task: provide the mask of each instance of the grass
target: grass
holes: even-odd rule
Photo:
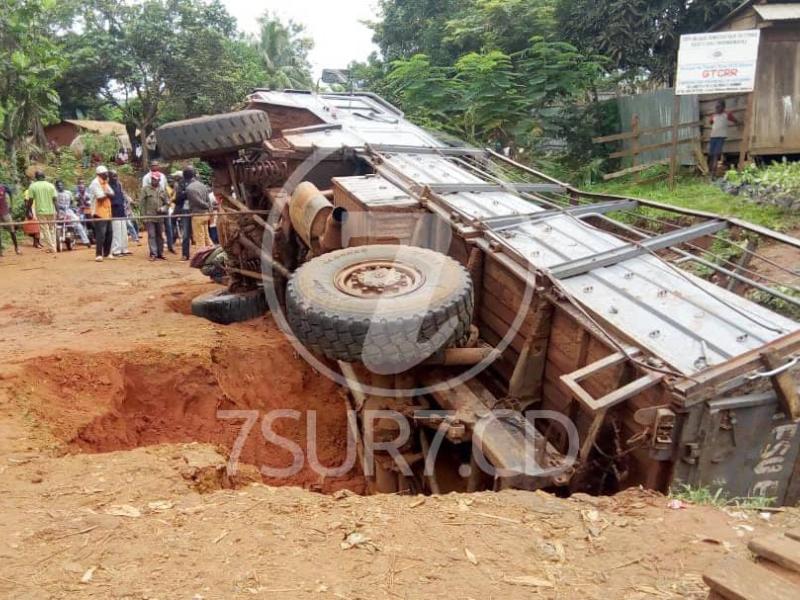
[[[713,491],[708,487],[700,487],[696,488],[688,485],[683,485],[670,493],[670,498],[680,500],[691,504],[713,506],[721,508],[726,507],[731,507],[741,509],[763,509],[771,507],[774,503],[774,499],[765,497],[738,497],[730,498],[726,496],[721,488]]]
[[[737,218],[780,231],[790,230],[800,225],[800,215],[791,213],[774,206],[758,204],[726,193],[703,178],[690,176],[680,176],[674,190],[670,190],[666,179],[652,181],[652,176],[660,174],[647,171],[642,176],[643,183],[639,184],[630,178],[588,186],[588,191],[648,199],[684,208],[704,211]]]

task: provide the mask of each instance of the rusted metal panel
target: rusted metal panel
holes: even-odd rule
[[[678,450],[675,475],[677,484],[685,484],[700,487],[722,488],[731,497],[762,496],[772,498],[780,505],[786,501],[790,481],[800,450],[800,424],[783,415],[775,394],[771,391],[743,396],[715,399],[694,407],[684,427]]]
[[[631,96],[625,96],[618,99],[619,112],[624,132],[632,131],[631,126],[634,116],[638,115],[640,130],[671,128],[673,115],[674,89],[664,89]],[[681,96],[680,118],[678,123],[689,123],[697,120],[698,110],[698,96]],[[637,156],[637,163],[650,163],[668,159],[671,151],[671,147],[664,147],[641,153]],[[639,143],[643,146],[671,143],[671,130],[660,132],[640,137]],[[679,156],[682,165],[695,165],[691,143],[680,146]],[[699,136],[699,131],[696,126],[680,128],[678,140],[688,140]],[[629,149],[632,145],[628,142],[625,147]]]

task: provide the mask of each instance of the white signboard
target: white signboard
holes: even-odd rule
[[[679,48],[676,90],[676,95],[749,92],[754,90],[760,35],[760,30],[744,30],[702,34],[682,35]]]

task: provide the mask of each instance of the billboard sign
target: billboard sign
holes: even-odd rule
[[[756,69],[760,36],[760,30],[745,30],[713,33],[682,35],[679,48],[676,87],[676,94],[681,95],[752,92],[755,85]]]

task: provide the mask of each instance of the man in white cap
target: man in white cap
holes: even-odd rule
[[[109,175],[108,170],[105,166],[101,165],[96,168],[96,177],[89,186],[88,193],[93,218],[97,219],[94,224],[96,243],[96,261],[101,262],[106,258],[115,258],[111,254],[113,235],[111,223],[112,213],[112,200],[114,193],[108,181]]]

